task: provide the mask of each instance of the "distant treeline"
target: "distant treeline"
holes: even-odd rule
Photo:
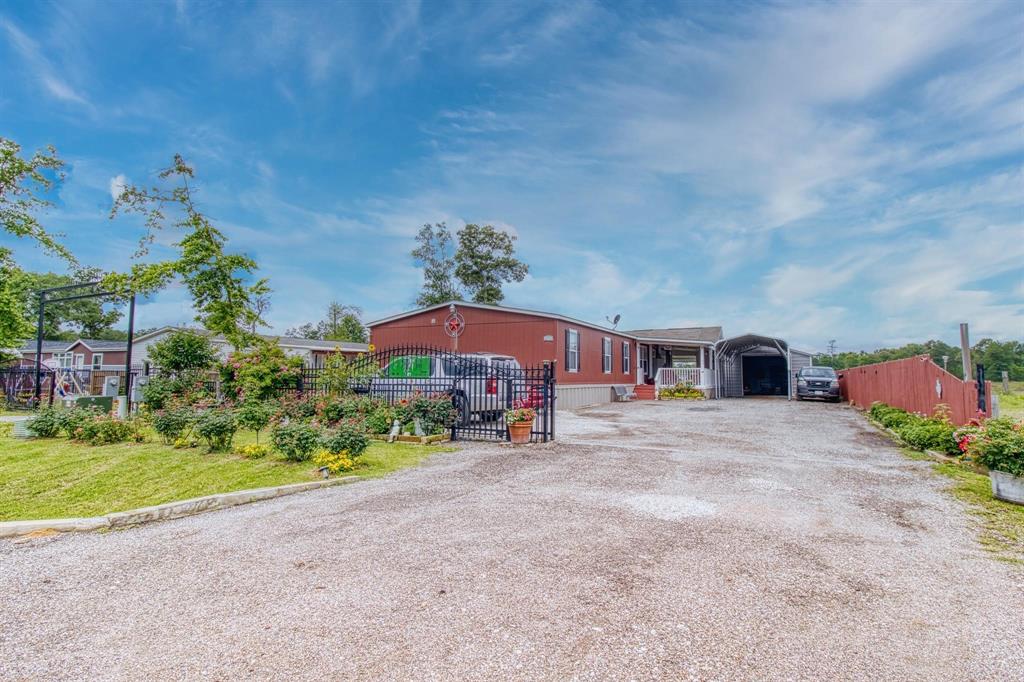
[[[927,354],[941,367],[943,363],[943,356],[948,356],[948,371],[963,379],[961,352],[959,346],[952,346],[941,341],[931,340],[924,343],[912,343],[896,348],[884,348],[873,351],[838,352],[833,355],[825,354],[815,355],[814,364],[842,369]],[[995,382],[1001,380],[1001,371],[1009,371],[1011,381],[1024,381],[1024,342],[1016,341],[999,342],[986,337],[971,347],[971,364],[984,364],[987,378]]]

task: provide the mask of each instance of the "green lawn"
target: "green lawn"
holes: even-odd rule
[[[942,462],[933,464],[933,470],[953,481],[948,490],[957,498],[966,504],[969,513],[979,521],[979,542],[998,559],[1024,565],[1024,507],[995,499],[992,495],[989,477],[959,464]],[[931,460],[931,456],[905,447],[902,452],[911,459]]]
[[[209,454],[202,448],[177,450],[157,442],[90,447],[61,439],[21,440],[0,436],[0,521],[92,516],[217,493],[316,480],[316,469],[311,463],[291,463],[275,455],[259,460],[248,460],[232,454]],[[436,447],[374,442],[361,459],[362,465],[352,474],[368,477],[382,476],[401,468],[416,465],[429,454],[450,449]],[[236,439],[236,444],[253,442],[254,434],[242,432]]]
[[[1001,382],[992,381],[993,392],[999,396],[1000,412],[1001,416],[1008,416],[1018,419],[1024,419],[1024,382],[1019,381],[1009,382],[1009,393],[1002,392],[1002,387]]]

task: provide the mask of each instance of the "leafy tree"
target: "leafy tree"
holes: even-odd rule
[[[285,336],[289,337],[307,339],[320,339],[321,335],[320,324],[306,323],[294,328],[290,328],[285,331]]]
[[[69,250],[58,241],[57,236],[46,231],[33,214],[52,205],[44,196],[54,185],[49,175],[55,175],[58,180],[63,179],[62,169],[64,165],[52,146],[36,152],[29,158],[21,157],[21,146],[9,139],[0,136],[0,226],[7,232],[19,238],[27,238],[34,241],[46,251],[61,258],[74,266],[77,262]]]
[[[327,308],[325,319],[317,324],[307,323],[295,328],[287,329],[284,335],[292,337],[365,343],[368,337],[366,330],[360,318],[362,311],[359,307],[332,301]]]
[[[199,371],[210,370],[218,363],[219,357],[208,336],[189,330],[176,330],[150,346],[148,354],[152,363],[164,371],[175,373],[194,370]]]
[[[521,282],[528,273],[528,266],[516,258],[514,244],[516,237],[489,225],[467,224],[458,234],[459,247],[455,255],[455,274],[475,302],[496,305],[504,299],[502,284],[509,281]]]
[[[416,237],[417,246],[411,253],[415,263],[423,268],[424,278],[423,287],[415,302],[418,306],[428,306],[462,298],[462,294],[456,283],[455,274],[456,266],[455,251],[451,233],[444,222],[433,225],[424,224]]]
[[[21,298],[12,285],[18,272],[8,249],[0,248],[0,364],[4,364],[16,358],[10,351],[20,346],[24,339],[28,338],[31,333],[31,326],[26,319]]]
[[[123,317],[120,308],[111,308],[105,299],[94,298],[47,304],[44,313],[43,335],[45,339],[71,341],[79,337],[104,339],[112,336],[113,326]],[[21,299],[23,312],[32,330],[36,328],[38,305],[37,292],[41,289],[70,285],[95,280],[100,274],[92,270],[80,270],[75,276],[52,273],[37,273],[22,271],[15,274],[12,285]]]
[[[963,379],[961,348],[937,340],[930,340],[924,343],[912,343],[896,348],[883,348],[872,351],[852,351],[836,353],[832,356],[822,355],[815,357],[815,364],[831,366],[837,369],[841,369],[923,355],[929,355],[938,366],[943,366],[943,356],[947,357],[948,371],[958,377]],[[971,354],[972,363],[984,364],[989,379],[998,380],[1004,370],[1010,372],[1010,380],[1024,380],[1024,343],[1017,341],[998,342],[992,339],[987,338],[979,341],[972,347]]]
[[[261,321],[256,301],[271,292],[265,278],[248,284],[257,268],[255,261],[247,256],[225,253],[226,238],[196,206],[190,182],[194,177],[194,171],[180,155],[175,155],[172,166],[160,172],[159,179],[172,182],[172,186],[144,189],[134,186],[127,187],[117,199],[111,214],[112,219],[120,212],[138,213],[145,216],[146,233],[140,242],[138,256],[146,255],[157,234],[169,223],[185,233],[178,245],[180,253],[176,259],[150,263],[136,263],[128,273],[109,273],[103,283],[113,291],[147,293],[161,289],[179,276],[192,296],[197,320],[208,330],[221,334],[237,348],[244,348],[252,339],[251,327]],[[174,211],[174,217],[168,218],[169,211]]]

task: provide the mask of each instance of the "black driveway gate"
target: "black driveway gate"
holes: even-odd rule
[[[554,365],[550,363],[532,367],[522,367],[510,356],[454,352],[425,346],[394,346],[361,356],[349,363],[346,370],[348,387],[358,394],[369,395],[395,404],[418,393],[430,396],[442,394],[450,396],[457,415],[451,434],[453,440],[466,439],[503,441],[509,438],[505,417],[505,410],[523,407],[532,408],[536,413],[531,434],[531,441],[546,442],[554,438],[554,412],[555,390]],[[319,368],[305,369],[296,390],[322,392],[330,391],[330,374]]]

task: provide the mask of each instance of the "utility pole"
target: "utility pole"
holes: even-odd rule
[[[960,323],[960,336],[962,355],[963,379],[968,382],[972,378],[971,353],[969,338],[968,323]]]

